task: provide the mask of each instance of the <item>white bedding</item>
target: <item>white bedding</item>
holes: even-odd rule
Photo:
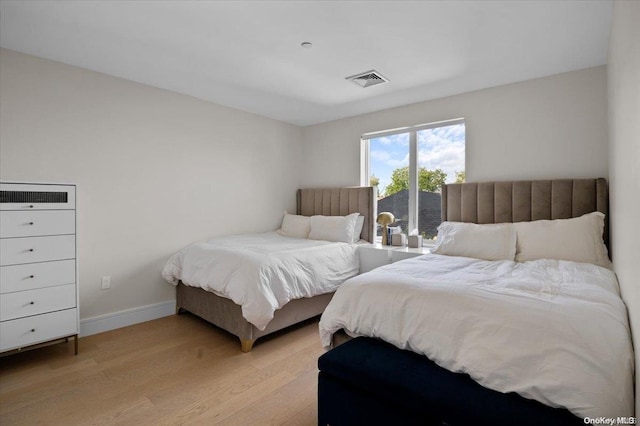
[[[323,346],[330,347],[332,334],[343,328],[351,334],[380,338],[400,348],[424,354],[439,365],[452,371],[466,373],[485,387],[504,392],[514,392],[554,407],[564,407],[581,417],[606,417],[631,416],[633,412],[633,357],[626,308],[620,297],[616,277],[611,270],[591,264],[551,260],[539,260],[521,263],[510,261],[490,261],[432,254],[391,264],[350,279],[339,288],[320,320],[320,332]]]
[[[359,265],[355,244],[342,243],[285,237],[273,232],[259,234],[238,235],[218,238],[189,245],[173,255],[166,264],[162,273],[164,279],[175,285],[180,281],[189,286],[199,287],[230,299],[242,307],[243,317],[262,331],[273,318],[275,311],[294,299],[313,296],[335,291],[344,281],[358,273]]]

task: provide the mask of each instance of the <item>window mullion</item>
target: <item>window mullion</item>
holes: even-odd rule
[[[361,186],[369,186],[371,174],[370,169],[370,140],[367,138],[362,138],[361,141],[360,170],[361,174],[360,183]]]
[[[418,153],[417,132],[415,131],[410,132],[409,145],[409,195],[408,218],[408,226],[407,233],[418,228],[417,218],[418,220]]]

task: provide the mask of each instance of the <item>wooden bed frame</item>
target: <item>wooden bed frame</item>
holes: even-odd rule
[[[188,311],[235,335],[240,339],[242,352],[250,352],[256,339],[321,314],[332,298],[333,292],[313,297],[293,300],[275,312],[274,317],[265,330],[260,330],[243,318],[241,307],[229,299],[196,287],[187,286],[180,282],[177,287],[176,304],[176,312]],[[308,216],[316,215],[341,216],[357,212],[364,216],[364,224],[361,238],[370,242],[375,240],[375,189],[371,187],[350,187],[346,188],[321,188],[301,189],[297,191],[297,214]]]

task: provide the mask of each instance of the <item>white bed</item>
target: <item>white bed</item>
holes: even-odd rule
[[[176,312],[188,311],[237,336],[244,352],[249,352],[258,338],[321,314],[331,299],[337,286],[349,277],[358,273],[358,261],[356,247],[358,227],[354,226],[349,236],[343,235],[345,222],[351,216],[360,217],[357,221],[361,228],[360,239],[370,242],[375,238],[375,191],[373,187],[349,187],[345,188],[310,188],[297,190],[297,215],[285,215],[280,233],[291,236],[299,232],[308,233],[308,238],[286,238],[274,232],[259,234],[223,237],[197,243],[183,249],[173,255],[164,268],[163,277],[176,286]],[[343,243],[325,241],[334,237],[345,238]],[[309,230],[300,228],[302,219],[308,220]],[[312,219],[322,227],[311,226]]]
[[[165,279],[176,286],[181,281],[187,286],[198,287],[229,299],[241,306],[243,317],[260,330],[264,330],[274,316],[274,312],[293,300],[334,292],[345,280],[358,274],[359,264],[356,244],[284,237],[275,232],[258,234],[237,235],[212,239],[187,246],[172,256],[166,264],[162,274]]]
[[[340,329],[350,336],[366,336],[381,339],[397,347],[424,355],[440,366],[454,372],[466,373],[483,386],[503,393],[512,392],[552,407],[565,408],[579,418],[622,417],[633,415],[633,384],[634,358],[626,309],[606,250],[608,201],[606,180],[602,179],[468,183],[444,185],[442,196],[442,224],[435,253],[397,262],[350,279],[341,286],[321,318],[320,333],[322,342],[327,348],[340,341]]]
[[[350,279],[341,286],[322,316],[320,330],[323,345],[330,347],[333,333],[343,329],[353,336],[375,337],[425,356],[450,371],[466,373],[485,387],[503,392],[514,392],[553,407],[563,407],[582,417],[607,417],[630,416],[633,411],[633,356],[625,306],[620,297],[615,276],[609,269],[585,263],[551,260],[538,260],[520,263],[512,261],[488,261],[470,258],[431,254],[388,265]]]

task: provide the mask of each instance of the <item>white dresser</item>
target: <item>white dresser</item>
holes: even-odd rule
[[[19,350],[26,347],[73,337],[75,353],[78,353],[79,312],[78,307],[78,287],[76,261],[76,186],[67,184],[2,183],[0,185],[0,352]]]

